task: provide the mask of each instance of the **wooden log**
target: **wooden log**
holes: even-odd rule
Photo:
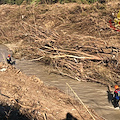
[[[102,59],[97,56],[93,55],[92,55],[79,51],[74,51],[66,50],[58,49],[54,48],[54,49],[50,47],[44,46],[42,46],[48,49],[60,51],[64,52],[73,53],[77,53],[83,55],[88,56],[90,57],[82,57],[70,55],[66,55],[58,56],[53,57],[53,58],[58,57],[63,57],[67,56],[68,57],[72,57],[80,59],[87,59],[96,60],[100,60]]]
[[[60,58],[64,57],[62,58],[66,57],[70,57],[79,59],[88,60],[99,60],[100,61],[102,59],[96,56],[88,57],[82,57],[71,55],[55,55],[53,56],[48,56],[51,58]]]

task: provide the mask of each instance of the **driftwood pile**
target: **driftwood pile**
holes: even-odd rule
[[[9,10],[9,21],[4,23],[3,21],[0,26],[1,42],[3,40],[7,42],[12,42],[16,43],[17,47],[14,51],[14,57],[19,58],[24,57],[32,61],[41,61],[51,65],[55,68],[55,71],[51,71],[53,72],[68,76],[79,81],[92,81],[101,83],[107,85],[108,83],[112,85],[119,82],[119,58],[120,48],[113,45],[117,41],[112,41],[113,44],[109,44],[108,38],[104,39],[105,38],[101,37],[101,33],[99,30],[99,37],[90,35],[82,34],[78,32],[80,28],[80,31],[89,29],[95,33],[96,29],[99,24],[95,23],[93,19],[81,16],[81,7],[77,5],[74,10],[77,8],[77,11],[73,11],[65,6],[63,7],[55,5],[53,10],[49,7],[45,9],[46,6],[43,6],[44,10],[40,10],[40,7],[36,7],[34,6],[24,6],[16,7],[16,11],[12,8],[8,8],[12,11]],[[79,27],[77,32],[73,31],[73,33],[68,29],[72,29],[70,25],[74,26],[78,26],[85,25],[87,26],[83,26],[83,28]],[[106,32],[109,33],[111,29],[107,27]],[[6,12],[6,13],[2,13],[4,17],[7,12],[7,9],[2,12]],[[73,19],[76,15],[78,22]],[[70,15],[67,18],[66,15],[68,14]],[[87,20],[87,24],[83,20]],[[102,36],[105,29],[100,30],[103,31]],[[73,15],[72,12],[76,12]],[[91,31],[86,31],[87,32],[89,33]],[[57,11],[58,13],[60,15],[57,15]],[[3,16],[1,20],[2,22]]]
[[[106,47],[105,48],[99,47],[92,47],[88,45],[88,46],[80,46],[78,45],[79,49],[78,47],[77,49],[72,47],[70,48],[62,46],[58,46],[49,44],[47,44],[39,48],[43,53],[44,50],[44,56],[42,56],[36,59],[32,59],[35,60],[40,60],[46,62],[44,63],[52,64],[56,70],[55,72],[59,73],[63,75],[68,76],[79,81],[86,81],[84,80],[90,81],[99,82],[106,85],[110,82],[113,86],[114,82],[112,81],[118,81],[117,77],[118,78],[120,78],[118,74],[113,71],[116,70],[119,65],[118,57],[119,49],[120,48]],[[67,44],[71,44],[73,43],[69,43]],[[93,50],[94,52],[91,51]],[[112,77],[110,76],[113,75]],[[74,44],[73,45],[74,47]],[[112,69],[114,70],[111,70]],[[102,74],[104,75],[101,75]]]
[[[112,46],[109,46],[106,40],[103,40],[99,38],[88,36],[84,36],[76,35],[72,34],[71,36],[68,35],[64,36],[59,34],[55,31],[52,31],[51,35],[50,32],[48,35],[47,31],[44,31],[44,35],[43,33],[41,34],[41,30],[40,30],[36,28],[37,32],[36,37],[34,34],[34,40],[35,40],[31,47],[28,47],[27,51],[29,51],[29,53],[33,53],[33,55],[35,59],[30,60],[33,61],[41,61],[47,64],[51,64],[55,69],[54,71],[50,71],[52,72],[71,77],[72,78],[79,81],[91,81],[100,83],[106,85],[110,84],[113,85],[119,82],[119,80],[120,76],[115,72],[117,71],[118,73],[119,69],[119,55],[120,49],[116,47]],[[41,35],[45,38],[40,40],[39,36]],[[36,27],[32,27],[34,32]],[[37,53],[36,53],[32,51],[37,51]]]

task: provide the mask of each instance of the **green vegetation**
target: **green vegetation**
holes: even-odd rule
[[[0,0],[0,4],[16,4],[20,5],[24,0]]]
[[[18,4],[19,5],[23,3],[24,2],[29,3],[27,4],[35,3],[33,2],[44,4],[42,3],[49,4],[53,4],[58,2],[61,3],[65,3],[74,2],[83,3],[87,3],[88,4],[93,3],[97,1],[100,1],[98,0],[0,0],[0,4]]]

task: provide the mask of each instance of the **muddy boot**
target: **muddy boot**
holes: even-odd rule
[[[114,103],[114,107],[117,108],[119,107],[119,100],[115,99]]]

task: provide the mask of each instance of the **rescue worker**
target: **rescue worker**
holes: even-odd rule
[[[114,98],[114,105],[115,109],[117,107],[119,107],[120,94],[120,90],[118,86],[119,85],[115,85]]]
[[[7,63],[10,64],[11,64],[11,55],[9,54],[7,58]]]

